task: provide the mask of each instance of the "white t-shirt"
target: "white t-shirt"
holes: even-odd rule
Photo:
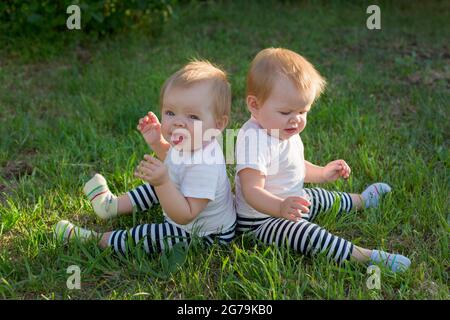
[[[295,135],[286,140],[280,140],[267,134],[267,131],[260,126],[253,117],[243,125],[238,134],[236,145],[236,163],[237,161],[235,182],[236,188],[236,211],[239,216],[250,218],[263,218],[269,216],[254,209],[244,199],[238,174],[240,170],[247,168],[251,168],[262,172],[266,177],[264,189],[277,196],[284,199],[290,196],[304,196],[303,186],[305,175],[304,150],[302,141],[299,135]]]
[[[180,225],[176,223],[163,211],[163,213],[168,221],[190,233],[195,232],[200,236],[205,236],[214,233],[218,233],[226,231],[232,227],[236,219],[235,209],[229,180],[227,176],[225,161],[221,147],[218,142],[215,140],[202,148],[197,150],[188,155],[183,156],[183,153],[171,147],[168,152],[164,162],[168,169],[170,178],[180,192],[186,197],[210,199],[207,206],[192,222],[186,225]]]

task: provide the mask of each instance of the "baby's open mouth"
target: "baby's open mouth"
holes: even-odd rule
[[[184,136],[179,134],[174,134],[173,136],[172,134],[171,140],[174,145],[177,145],[183,142],[184,138]]]
[[[297,130],[297,128],[288,128],[290,129],[285,129],[285,132],[290,133],[295,133]]]

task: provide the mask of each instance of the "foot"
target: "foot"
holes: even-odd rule
[[[61,220],[55,225],[54,230],[54,235],[57,240],[61,240],[65,243],[67,243],[72,235],[74,227],[75,227],[73,224],[66,220]]]
[[[383,183],[374,183],[368,187],[362,192],[361,197],[363,201],[363,207],[366,208],[374,207],[378,207],[380,199],[382,195],[391,191],[391,187],[387,184]]]
[[[112,194],[108,187],[106,180],[103,176],[99,174],[95,174],[85,185],[83,189],[85,194],[92,204],[94,210],[97,215],[102,219],[108,219],[117,216],[118,200],[116,196]]]
[[[372,250],[372,252],[370,260],[370,264],[382,264],[389,268],[394,272],[401,272],[405,271],[410,267],[411,261],[406,257],[400,254],[392,254],[379,250]]]
[[[71,239],[76,238],[82,241],[85,241],[93,237],[97,237],[97,233],[74,225],[70,222],[66,220],[61,220],[55,225],[54,230],[54,235],[57,240],[61,240],[65,243],[68,243]]]

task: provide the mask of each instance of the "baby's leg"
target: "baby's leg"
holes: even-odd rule
[[[127,244],[131,237],[135,246],[141,243],[148,254],[159,252],[172,248],[174,244],[181,242],[185,244],[189,244],[191,240],[190,234],[178,227],[167,222],[159,224],[147,224],[139,225],[129,230],[117,230],[100,234],[90,230],[76,226],[68,221],[62,220],[56,224],[54,230],[56,238],[67,242],[74,239],[83,242],[93,239],[98,239],[100,248],[113,247],[116,253],[123,254],[127,251]]]
[[[335,261],[339,264],[347,260],[351,260],[363,263],[383,263],[394,272],[404,270],[408,268],[410,264],[409,259],[399,254],[390,254],[382,251],[365,249],[354,245],[349,241],[334,235],[317,225],[303,219],[299,221],[295,222],[280,218],[269,218],[255,230],[255,234],[257,238],[267,244],[274,244],[278,246],[283,246],[287,245],[294,250],[309,257],[319,253],[326,253],[328,258]]]
[[[181,242],[187,245],[190,243],[192,236],[184,230],[168,222],[166,222],[159,224],[149,224],[139,225],[129,230],[120,230],[104,233],[99,243],[100,247],[105,248],[112,246],[117,254],[124,254],[127,248],[127,244],[130,234],[136,246],[139,242],[143,242],[145,251],[150,254],[152,253],[159,252],[172,248],[174,244]],[[235,234],[235,224],[230,229],[220,233],[208,235],[201,238],[206,246],[210,246],[216,241],[220,244],[225,245],[229,244],[233,239]]]
[[[313,221],[320,213],[325,212],[329,210],[334,206],[337,201],[339,202],[338,214],[341,214],[343,212],[350,212],[355,205],[354,197],[350,194],[345,192],[330,191],[320,188],[305,188],[305,193],[309,196],[311,205],[309,208],[309,212],[305,214],[305,213],[302,214],[303,218],[309,221]]]
[[[304,189],[310,198],[311,205],[307,214],[303,214],[305,220],[312,221],[321,213],[327,211],[332,208],[336,201],[339,201],[338,215],[344,212],[349,212],[353,209],[357,210],[372,207],[377,207],[380,199],[382,195],[391,191],[390,186],[384,183],[374,183],[368,187],[360,194],[352,194],[344,192],[330,191],[320,188],[306,188]]]
[[[109,190],[106,179],[101,174],[96,174],[93,178],[86,183],[83,189],[85,194],[91,202],[94,210],[99,217],[103,219],[107,219],[124,214],[131,214],[133,210],[140,211],[145,211],[151,208],[155,204],[159,203],[155,190],[151,185],[145,184],[117,197]]]
[[[128,247],[128,242],[132,239],[135,246],[141,243],[146,253],[151,254],[171,249],[175,244],[180,242],[187,245],[191,242],[191,236],[186,231],[178,227],[167,222],[159,224],[147,224],[139,225],[129,230],[118,230],[106,233],[102,237],[100,244],[101,248],[112,247],[117,254],[125,255]]]
[[[287,245],[292,249],[307,256],[322,252],[328,252],[327,257],[332,260],[335,260],[338,264],[350,259],[354,247],[352,243],[337,236],[333,235],[321,227],[302,219],[296,222],[281,218],[269,218],[261,225],[256,229],[255,234],[257,238],[267,244],[274,244],[280,247]]]

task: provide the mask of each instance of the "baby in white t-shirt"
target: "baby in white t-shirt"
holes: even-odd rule
[[[56,226],[56,234],[66,240],[76,237],[83,240],[98,236],[100,247],[105,248],[111,246],[118,253],[126,253],[129,234],[136,244],[141,242],[148,253],[159,252],[168,248],[179,242],[189,244],[193,236],[201,237],[207,245],[217,241],[222,244],[227,244],[233,239],[236,221],[236,217],[230,185],[226,171],[226,164],[221,147],[217,138],[227,125],[231,107],[231,89],[225,72],[206,61],[192,61],[167,79],[161,90],[160,103],[162,118],[160,123],[157,117],[151,112],[139,121],[138,128],[147,143],[156,154],[157,158],[146,154],[136,169],[135,176],[148,182],[118,197],[111,193],[104,178],[98,174],[85,184],[84,190],[98,216],[105,219],[138,211],[144,211],[159,203],[162,207],[165,218],[163,223],[158,223],[140,225],[128,230],[118,230],[104,233],[100,235],[92,231],[75,226],[67,221],[60,221]]]
[[[307,255],[323,252],[331,259],[340,263],[350,259],[366,263],[381,263],[395,272],[409,268],[410,260],[402,255],[361,248],[344,239],[334,235],[312,222],[320,213],[328,211],[336,205],[340,213],[349,212],[352,208],[359,209],[377,206],[381,195],[390,191],[390,187],[384,183],[374,183],[361,194],[351,194],[343,192],[332,192],[319,188],[303,188],[303,183],[318,183],[331,182],[341,178],[348,179],[351,169],[344,160],[335,160],[321,167],[304,160],[303,144],[299,135],[306,126],[307,115],[315,99],[319,97],[325,85],[325,81],[315,69],[305,58],[290,50],[279,48],[268,48],[258,53],[251,65],[247,78],[247,93],[246,102],[252,118],[246,122],[239,132],[236,147],[236,207],[238,219],[237,231],[251,232],[260,240],[268,244],[287,245],[294,250]]]

